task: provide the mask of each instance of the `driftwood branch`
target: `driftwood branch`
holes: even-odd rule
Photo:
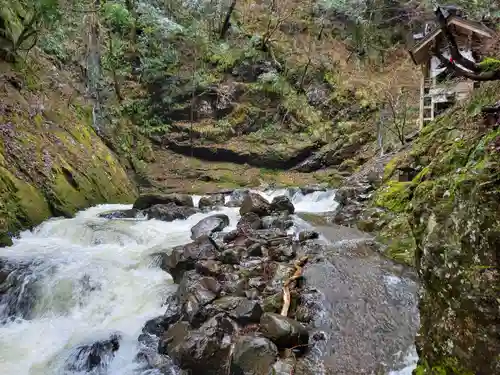
[[[304,256],[295,262],[294,267],[295,267],[295,271],[293,275],[285,281],[283,288],[283,307],[281,311],[281,316],[287,316],[289,309],[291,300],[290,291],[290,284],[302,277],[302,270],[308,261],[308,256]]]

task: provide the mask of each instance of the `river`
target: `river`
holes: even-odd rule
[[[99,213],[112,210],[129,209],[131,205],[100,205],[80,212],[72,219],[50,219],[31,231],[24,231],[11,247],[0,248],[0,265],[8,263],[13,270],[2,285],[10,283],[15,286],[0,292],[0,367],[3,375],[66,375],[85,374],[78,371],[78,350],[83,346],[107,339],[113,334],[121,335],[120,346],[114,357],[110,359],[105,372],[93,373],[103,375],[152,375],[151,370],[143,370],[135,359],[139,348],[138,337],[145,322],[164,313],[163,301],[177,289],[171,277],[153,263],[150,255],[190,241],[190,228],[201,219],[214,213],[198,213],[185,220],[170,222],[143,219],[111,220],[98,217]],[[287,191],[268,191],[263,194],[267,199],[283,193],[289,194],[298,212],[323,212],[335,209],[334,192],[315,192],[306,195]],[[393,355],[400,355],[396,368],[389,375],[410,375],[416,359],[412,346],[406,340]],[[225,231],[233,230],[239,217],[237,208],[224,207],[218,211],[230,216],[230,225]],[[393,288],[406,288],[405,283],[400,283],[397,275],[384,279]],[[309,225],[296,217],[296,225],[292,230]],[[356,284],[370,265],[366,265],[356,277]],[[369,277],[369,283],[380,279]],[[334,293],[326,298],[336,298]],[[332,310],[337,305],[331,301]],[[372,344],[360,347],[370,348]],[[200,197],[195,197],[196,204]]]

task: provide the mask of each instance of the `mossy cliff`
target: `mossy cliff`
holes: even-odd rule
[[[51,216],[70,216],[78,210],[94,204],[106,202],[127,202],[133,199],[135,191],[126,174],[111,152],[92,129],[92,110],[81,98],[77,90],[69,84],[71,78],[68,73],[59,70],[48,61],[39,56],[30,66],[15,66],[5,63],[0,63],[0,243],[10,243],[9,235],[37,224]]]
[[[385,181],[374,197],[372,206],[382,210],[380,238],[389,245],[389,255],[416,265],[422,284],[420,299],[421,329],[416,341],[421,361],[416,374],[500,374],[500,252],[500,129],[483,126],[480,112],[483,105],[490,105],[500,99],[500,83],[483,86],[469,102],[455,108],[424,129],[411,148],[399,154],[386,166]]]

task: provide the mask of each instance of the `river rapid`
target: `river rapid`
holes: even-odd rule
[[[0,248],[0,367],[2,375],[73,375],[77,374],[110,375],[153,375],[155,370],[145,369],[135,358],[141,347],[137,339],[145,322],[162,314],[166,308],[162,303],[177,290],[171,277],[154,263],[151,255],[190,241],[191,227],[214,212],[198,213],[185,220],[166,222],[142,218],[117,220],[110,220],[97,216],[105,211],[129,209],[131,205],[100,205],[80,212],[72,219],[55,218],[47,221],[30,231],[24,231],[11,247]],[[398,275],[384,269],[376,263],[364,262],[358,273],[351,269],[345,272],[346,277],[353,280],[353,293],[361,293],[363,274],[369,283],[380,283],[380,289],[389,290],[396,302],[409,303],[410,319],[418,320],[416,309],[416,285]],[[297,212],[314,213],[333,211],[336,207],[333,191],[320,191],[304,194],[296,189],[260,192],[267,200],[282,194],[290,195]],[[83,372],[79,362],[88,360],[79,355],[84,347],[101,340],[106,340],[113,335],[119,335],[121,339],[119,349],[100,372]],[[396,360],[387,375],[410,375],[417,359],[410,339],[399,342],[394,338],[396,345],[391,349]],[[330,288],[323,291],[329,307],[324,314],[337,315],[327,322],[339,322],[355,304],[335,300],[352,289],[346,284],[340,289]],[[326,358],[327,365],[336,354],[331,345],[340,345],[349,338],[337,336],[337,340],[327,340],[327,347],[319,348],[315,358]],[[239,217],[238,208],[222,207],[216,211],[228,215],[231,224],[224,231],[234,230]],[[322,238],[341,249],[353,238],[332,238],[326,229]],[[352,267],[352,263],[342,261],[323,272],[342,272],[342,266]],[[295,225],[289,231],[295,231],[311,225],[295,216]],[[358,311],[358,320],[365,314],[368,323],[375,316],[368,311]],[[371,343],[357,346],[363,351],[378,350]],[[323,283],[329,276],[316,274],[311,280]],[[325,330],[332,329],[323,318],[316,328]],[[349,329],[342,329],[335,333],[349,335]],[[329,372],[319,365],[317,374]],[[2,264],[12,271],[2,274]],[[415,327],[411,326],[405,334],[414,333]],[[195,205],[201,197],[194,197]],[[377,298],[385,298],[382,292]],[[171,373],[178,371],[172,366]],[[375,355],[368,358],[379,358]]]

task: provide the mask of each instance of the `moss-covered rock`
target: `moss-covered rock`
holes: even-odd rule
[[[30,70],[14,68],[9,64],[0,64],[0,70],[3,89],[0,93],[2,105],[0,113],[0,234],[2,243],[9,243],[7,238],[22,229],[31,227],[52,216],[70,216],[79,210],[95,204],[107,202],[132,202],[136,192],[126,173],[113,154],[96,134],[92,128],[91,110],[68,85],[69,78],[62,72],[48,66],[49,62],[40,57],[34,61]],[[27,85],[27,80],[36,81],[38,85]],[[12,85],[12,77],[16,78],[16,85]]]
[[[483,105],[494,103],[499,99],[499,84],[489,84],[475,94],[468,103],[457,107],[425,128],[410,150],[402,152],[385,167],[384,182],[372,201],[372,206],[383,210],[384,223],[379,230],[379,238],[387,244],[387,254],[406,263],[415,263],[421,280],[422,289],[420,296],[421,329],[417,339],[420,361],[416,374],[500,374],[500,274],[499,270],[500,226],[500,156],[499,151],[500,129],[484,129],[481,123],[480,110]],[[419,171],[411,181],[398,181],[397,169]]]

